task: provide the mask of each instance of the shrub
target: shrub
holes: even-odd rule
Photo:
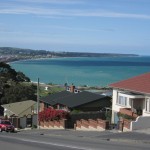
[[[119,112],[117,114],[119,118],[121,117],[125,119],[131,120],[135,120],[135,117],[127,115],[128,114],[123,114]]]
[[[45,109],[41,112],[39,112],[39,121],[45,121],[56,120],[65,119],[69,116],[68,112],[67,112],[63,110],[57,110],[50,107],[51,108],[47,108]]]

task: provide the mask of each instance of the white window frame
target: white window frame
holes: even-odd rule
[[[149,113],[150,113],[150,98],[146,98],[145,103],[145,111]]]
[[[123,106],[127,106],[127,97],[120,95],[119,95],[117,99],[117,102],[116,103]]]

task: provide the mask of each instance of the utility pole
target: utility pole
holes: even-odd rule
[[[39,125],[39,79],[38,77],[37,88],[37,128],[38,130],[40,126]]]

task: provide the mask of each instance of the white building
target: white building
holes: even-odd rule
[[[118,112],[120,112],[122,114],[124,114],[137,119],[134,120],[136,121],[131,121],[130,128],[129,130],[133,130],[140,129],[150,128],[150,72],[145,74],[144,74],[118,82],[108,85],[113,88],[113,92],[112,109],[112,123],[117,123],[119,120],[118,116]]]

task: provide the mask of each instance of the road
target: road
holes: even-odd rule
[[[57,134],[48,134],[46,135],[42,133],[39,132],[35,133],[37,132],[32,133],[32,130],[31,132],[23,133],[25,132],[15,133],[6,133],[4,132],[0,133],[0,149],[8,150],[12,149],[12,150],[16,149],[14,150],[121,150],[148,150],[150,149],[150,144],[141,143],[139,142],[137,143],[116,141],[104,140],[100,138],[93,138],[89,136],[85,137],[79,136],[74,136],[70,135],[68,136]],[[87,133],[90,134],[90,132]]]

